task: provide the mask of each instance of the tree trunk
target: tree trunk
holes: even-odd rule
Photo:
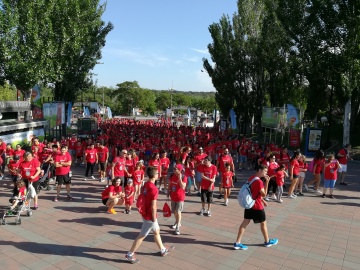
[[[351,112],[351,98],[349,98],[349,99],[345,105],[344,115],[343,128],[343,145],[349,144],[350,142],[350,130]]]

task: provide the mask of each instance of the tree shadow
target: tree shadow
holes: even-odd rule
[[[358,207],[360,206],[360,203],[343,202],[336,201],[332,202],[321,202],[321,204],[330,205],[338,205]]]
[[[131,228],[140,229],[142,226],[142,222],[132,222],[120,221],[105,217],[85,217],[87,218],[69,219],[60,219],[59,222],[68,223],[77,223],[86,225],[97,226],[99,227],[111,225]]]

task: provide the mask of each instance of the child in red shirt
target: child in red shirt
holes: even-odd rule
[[[144,171],[142,167],[142,163],[140,162],[139,161],[136,165],[133,178],[134,182],[133,182],[135,190],[135,199],[136,197],[136,200],[140,193],[140,188],[142,185],[144,178]]]
[[[131,209],[134,199],[135,190],[133,185],[133,181],[130,177],[129,179],[128,177],[127,184],[124,189],[125,193],[125,213],[127,214],[131,214]]]
[[[288,175],[286,171],[285,172],[286,167],[285,164],[281,164],[278,170],[275,175],[277,187],[277,201],[280,203],[284,202],[283,201],[281,198],[281,197],[283,193],[283,188],[285,176],[288,177]]]
[[[226,163],[225,166],[225,171],[226,172],[222,173],[222,183],[224,190],[224,205],[227,206],[228,206],[228,199],[230,196],[232,186],[233,187],[234,187],[232,178],[234,174],[231,170],[231,166],[230,163]]]

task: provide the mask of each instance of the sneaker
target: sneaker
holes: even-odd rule
[[[171,227],[172,229],[176,229],[177,227],[181,227],[181,224],[178,224],[176,223],[172,226]]]
[[[298,196],[304,196],[304,195],[301,191],[300,193],[299,191]]]
[[[211,211],[209,209],[207,212],[207,216],[210,217],[211,215]]]
[[[131,210],[128,210],[128,214],[131,214]]]
[[[287,198],[291,199],[295,199],[297,198],[290,195],[288,196],[287,197]]]
[[[326,198],[326,195],[324,194],[322,194],[322,198]]]
[[[34,205],[33,210],[38,210],[39,206],[38,208],[38,205]]]
[[[113,208],[107,211],[109,214],[117,214],[117,213]]]
[[[224,203],[225,206],[228,206],[228,198]]]
[[[91,179],[95,180],[95,177],[93,176],[91,176]]]
[[[203,216],[204,212],[205,214],[205,209],[202,208],[199,214],[201,216]]]
[[[128,214],[130,212],[126,209],[125,208],[125,213]]]
[[[265,201],[269,201],[269,196],[267,195],[264,199]]]
[[[322,191],[318,190],[315,190],[316,193],[322,194]]]
[[[344,185],[347,186],[347,183],[343,182],[340,182],[340,185]]]
[[[175,231],[175,235],[180,235],[180,231],[179,227],[176,227]]]
[[[137,259],[136,259],[134,254],[132,255],[131,256],[128,252],[125,256],[126,260],[133,264],[141,262],[139,260]]]
[[[104,186],[107,188],[110,186],[108,185]]]
[[[67,199],[72,201],[73,200],[75,199],[70,195],[69,196],[68,194]]]
[[[84,181],[87,181],[87,178],[84,178]]]
[[[266,247],[269,247],[275,245],[279,244],[278,243],[278,239],[276,238],[272,239],[269,239],[269,241],[264,243],[265,248]]]
[[[58,202],[59,198],[60,197],[56,197],[52,200],[55,202]]]
[[[293,194],[290,196],[294,196],[292,197],[297,198],[297,195]]]
[[[332,195],[329,195],[329,198],[334,199],[336,198]]]
[[[219,193],[218,199],[222,199],[222,195],[220,194]]]
[[[280,199],[279,198],[278,203],[283,203],[283,201],[284,200]]]
[[[271,197],[271,199],[276,200],[277,200],[277,198],[276,194],[272,194],[274,195]]]
[[[247,250],[248,248],[248,247],[240,243],[234,243],[234,245],[233,245],[235,250]]]
[[[308,193],[309,189],[307,184],[306,183],[304,186],[305,191],[307,191]]]
[[[163,257],[169,254],[170,252],[170,251],[174,250],[174,248],[176,247],[172,246],[168,248],[166,248],[164,252],[161,252],[161,256],[163,256]]]

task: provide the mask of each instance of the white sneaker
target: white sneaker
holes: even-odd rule
[[[227,198],[224,204],[226,205],[224,206],[228,206],[228,200]]]
[[[316,193],[321,194],[322,194],[322,191],[319,190],[315,190]]]
[[[180,235],[180,232],[179,227],[176,227],[175,232],[176,235]]]
[[[292,199],[296,199],[296,198],[290,195],[288,196],[287,197],[287,198]]]
[[[84,181],[87,181],[87,178],[84,178]]]
[[[211,215],[211,211],[209,209],[207,212],[207,216],[210,217]]]
[[[304,188],[306,192],[307,190],[307,193],[309,189],[307,184],[304,184]]]
[[[277,198],[276,194],[273,194],[272,198],[273,200],[277,200]]]
[[[297,198],[297,195],[293,194],[290,196],[294,196],[292,197]]]
[[[181,227],[181,224],[178,225],[176,222],[171,228],[174,229],[178,228],[176,227]]]
[[[283,203],[283,201],[284,200],[280,199],[279,198],[278,203]]]
[[[269,201],[269,196],[267,195],[264,199],[265,201]]]
[[[96,178],[94,176],[90,176],[92,177],[90,178],[94,180]]]
[[[202,208],[199,214],[201,216],[205,213],[205,209]]]

